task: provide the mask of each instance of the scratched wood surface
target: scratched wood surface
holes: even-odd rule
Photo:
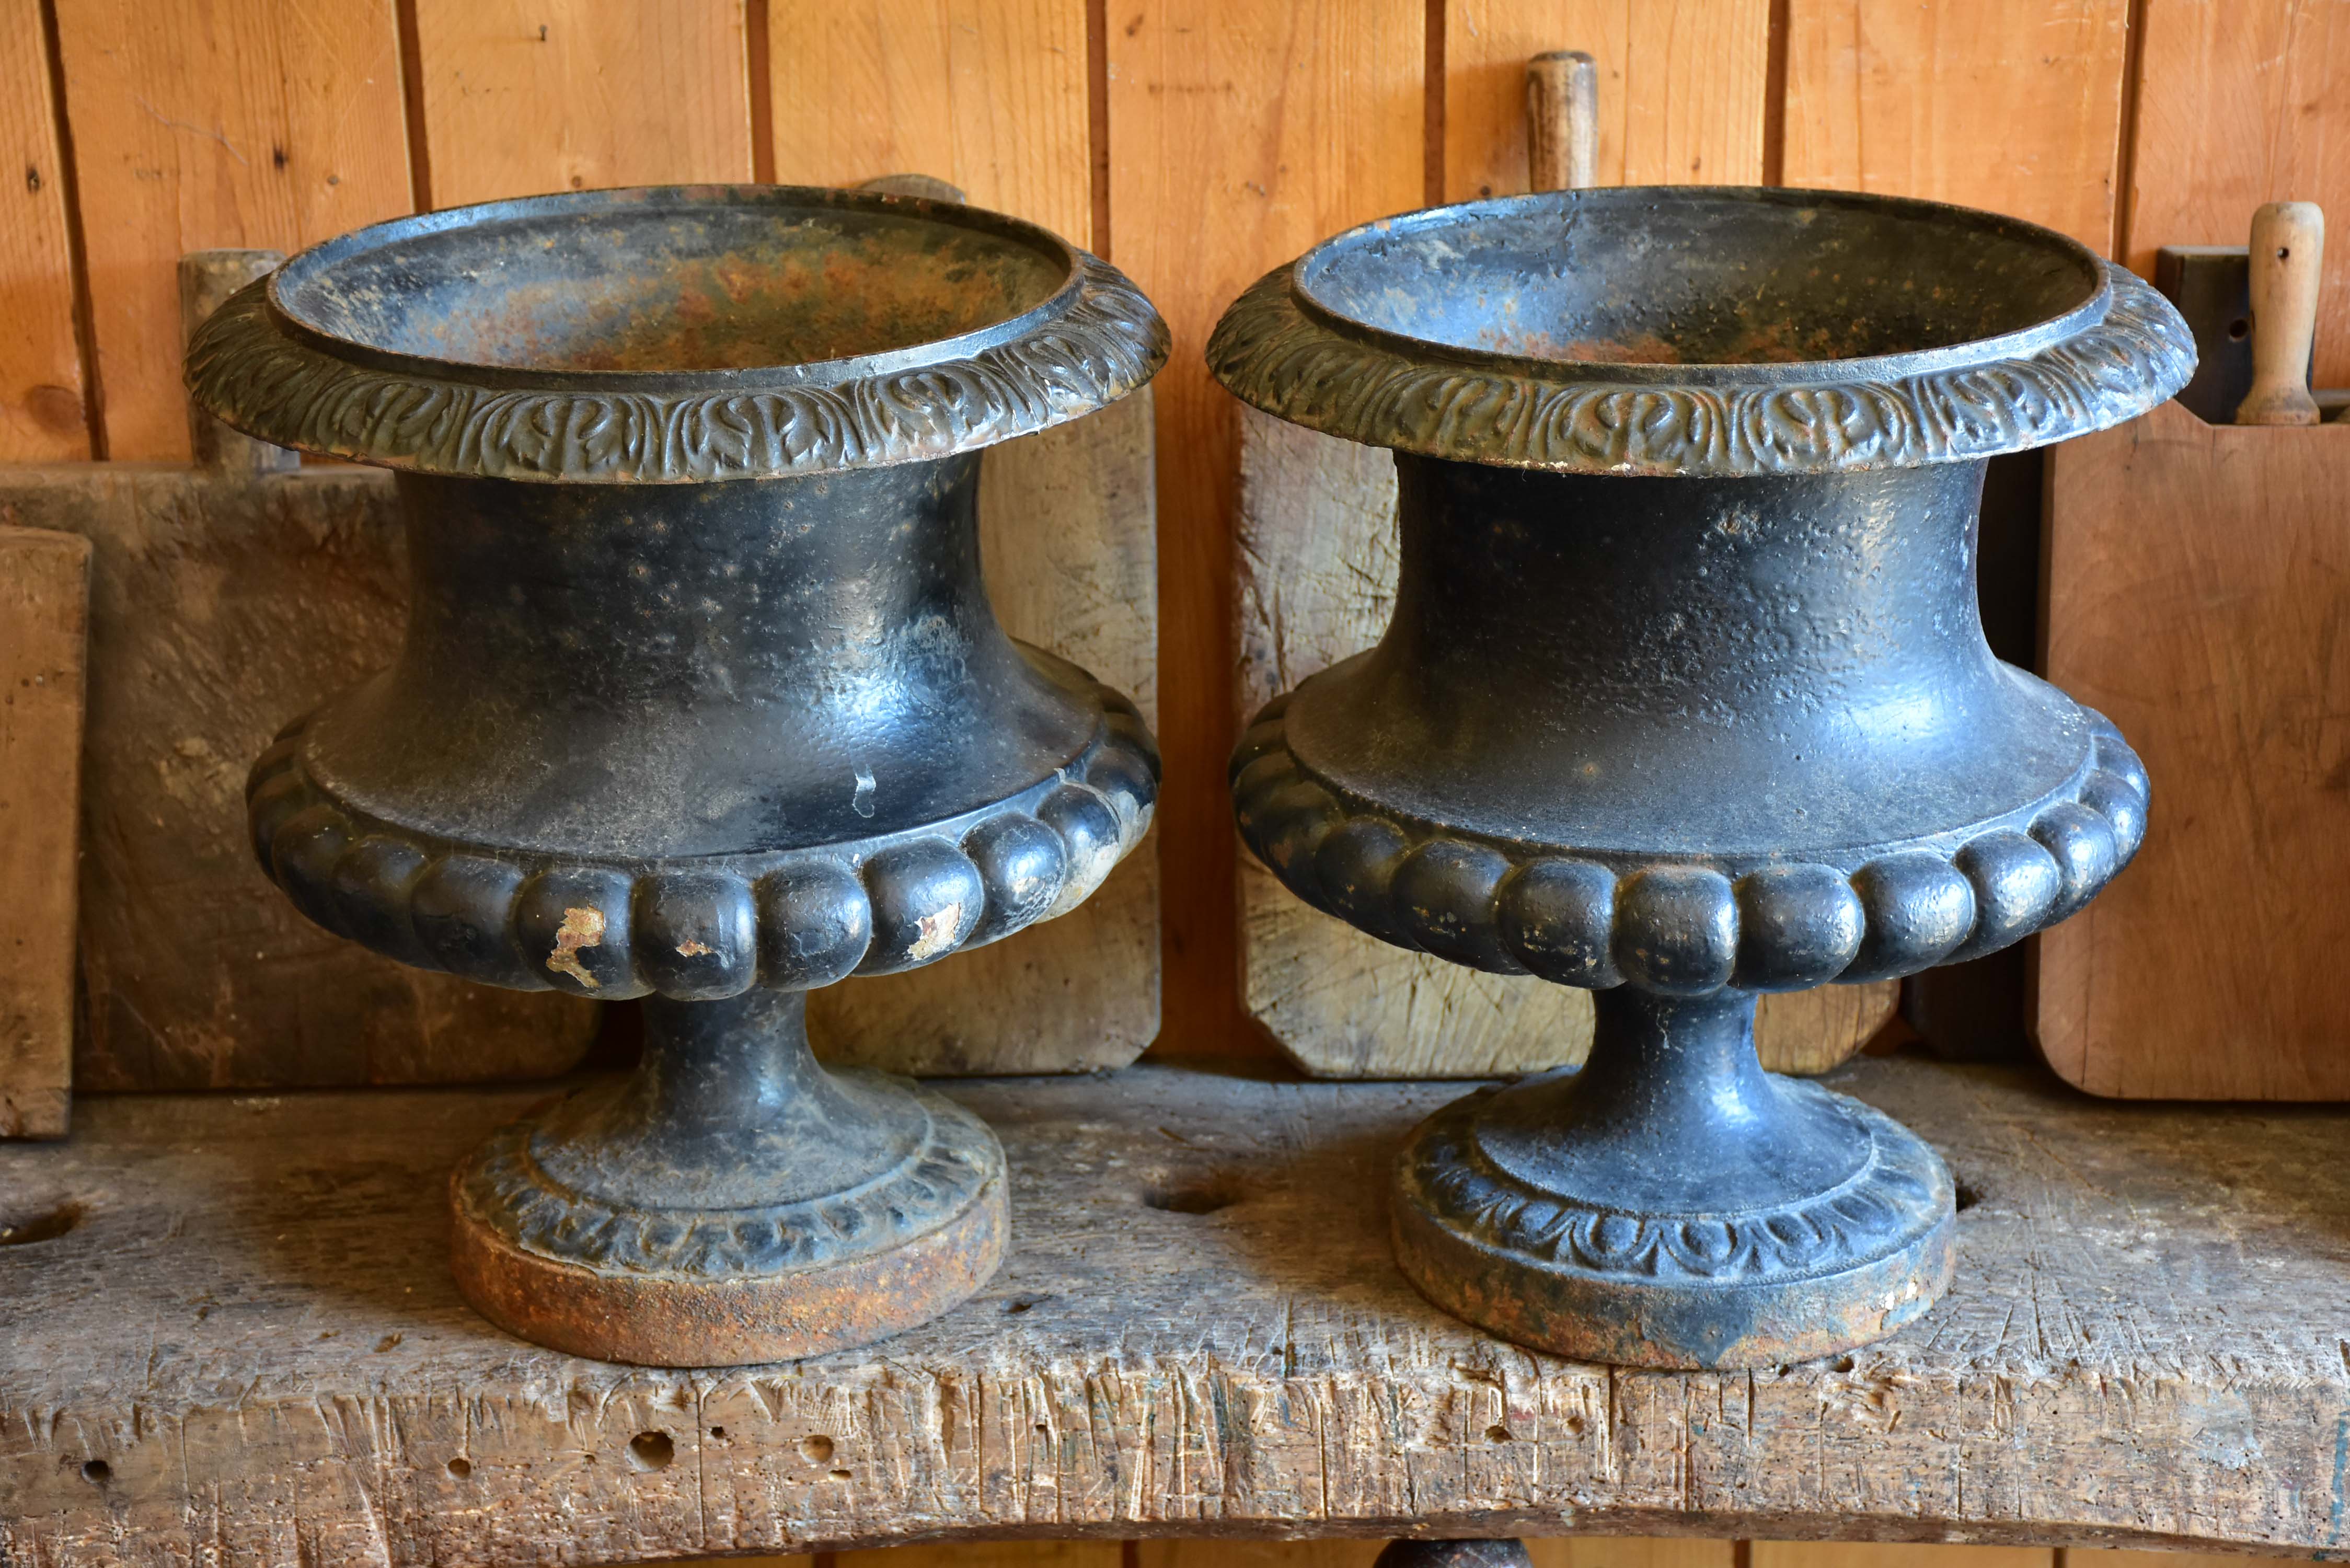
[[[2130,0],[1788,0],[1783,183],[1925,197],[2012,213],[2064,232],[2102,254],[2114,250],[2118,192],[2117,168]]]
[[[2155,785],[2147,840],[2136,863],[2085,910],[2040,939],[2036,999],[2040,1045],[2058,1072],[2090,1092],[2136,1097],[2350,1099],[2350,1022],[2339,1002],[2338,962],[2350,943],[2350,811],[2344,808],[2350,745],[2341,720],[2350,696],[2350,516],[2342,501],[2350,469],[2350,424],[2281,429],[2208,425],[2173,402],[2128,425],[2060,446],[2050,455],[2048,676],[2115,720],[2144,758]]]
[[[232,245],[292,250],[411,210],[411,196],[393,0],[73,0],[56,8],[68,119],[73,130],[104,453],[115,459],[184,460],[190,448],[180,378],[182,339],[175,269],[183,252]]]
[[[534,1096],[512,1091],[101,1097],[80,1108],[70,1144],[0,1147],[0,1191],[21,1216],[80,1212],[61,1236],[0,1250],[0,1556],[57,1567],[221,1561],[525,1564],[859,1548],[920,1537],[1195,1538],[1526,1532],[2241,1546],[2298,1555],[2346,1545],[2342,1450],[2350,1408],[2339,1305],[2350,1285],[2350,1111],[2140,1105],[2087,1099],[2031,1072],[1866,1057],[1830,1081],[1902,1118],[1944,1153],[1966,1193],[1951,1292],[1908,1330],[1846,1356],[1730,1375],[1617,1372],[1509,1347],[1428,1307],[1392,1268],[1379,1195],[1395,1143],[1453,1086],[1273,1083],[1144,1065],[1116,1075],[950,1085],[1003,1138],[1013,1174],[1014,1251],[999,1276],[962,1308],[870,1350],[771,1367],[670,1373],[570,1360],[509,1340],[468,1314],[443,1270],[443,1173],[458,1153]]]
[[[1244,852],[1240,864],[1243,1005],[1283,1053],[1309,1073],[1326,1077],[1481,1076],[1582,1062],[1591,1046],[1591,993],[1523,976],[1492,975],[1384,943],[1304,904]],[[1237,720],[1243,723],[1271,698],[1321,669],[1376,643],[1391,612],[1398,566],[1393,462],[1385,451],[1346,442],[1243,409],[1241,419]],[[1823,1072],[1858,1050],[1890,1017],[1898,998],[1898,981],[1764,997],[1757,1017],[1758,1045],[1767,1066],[1786,1072]]]
[[[85,707],[89,550],[87,541],[50,532],[0,526],[0,867],[5,867],[6,897],[0,904],[0,1137],[62,1138],[69,1122],[74,1004],[80,753]]]
[[[1444,198],[1456,201],[1523,192],[1529,180],[1524,125],[1526,62],[1534,53],[1577,48],[1596,57],[1599,83],[1597,181],[1602,185],[1659,183],[1761,183],[1762,176],[1771,0],[1662,0],[1627,6],[1619,0],[1446,0],[1444,76]]]

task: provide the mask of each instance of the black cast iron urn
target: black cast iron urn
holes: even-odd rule
[[[412,607],[400,661],[295,723],[255,766],[248,797],[261,863],[311,919],[399,960],[499,985],[646,1001],[646,1053],[633,1076],[584,1090],[494,1134],[452,1178],[455,1274],[478,1310],[524,1337],[578,1355],[671,1366],[776,1360],[864,1343],[932,1317],[979,1288],[1000,1261],[1007,1224],[1003,1156],[988,1128],[946,1098],[880,1074],[822,1069],[807,1051],[804,993],[852,975],[890,974],[1003,937],[1079,903],[1144,833],[1157,791],[1154,745],[1128,701],[1000,629],[982,583],[974,509],[981,448],[1081,416],[1141,386],[1165,359],[1166,332],[1147,301],[1115,270],[1030,224],[949,203],[813,189],[722,186],[575,193],[450,211],[370,227],[309,250],[224,305],[191,344],[188,380],[205,407],[248,433],[307,452],[394,468],[407,522]]]
[[[1227,311],[1208,350],[1215,376],[1245,401],[1299,425],[1396,452],[1401,569],[1391,622],[1378,646],[1307,680],[1259,714],[1232,763],[1237,820],[1252,848],[1300,898],[1386,940],[1472,967],[1595,990],[1597,1030],[1588,1064],[1461,1100],[1416,1131],[1396,1168],[1392,1231],[1402,1268],[1435,1303],[1507,1337],[1579,1357],[1659,1366],[1746,1367],[1825,1354],[1888,1334],[1936,1300],[1952,1270],[1953,1182],[1939,1157],[1886,1115],[1818,1085],[1762,1072],[1752,1037],[1757,993],[1882,980],[1993,951],[2077,910],[2133,856],[2147,825],[2147,778],[2114,726],[1988,650],[1977,611],[1974,528],[1985,459],[2120,422],[2173,394],[2193,366],[2185,326],[2152,289],[2062,235],[2002,217],[1917,202],[1807,191],[1679,188],[1566,192],[1426,211],[1347,232],[1259,282]]]

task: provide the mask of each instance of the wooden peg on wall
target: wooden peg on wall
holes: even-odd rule
[[[1535,192],[1587,188],[1596,184],[1597,128],[1597,80],[1595,57],[1582,51],[1555,51],[1534,56],[1526,69],[1527,124],[1531,189]]]
[[[2264,203],[2253,217],[2250,244],[2253,379],[2251,391],[2234,413],[2238,425],[2310,426],[2319,423],[2320,413],[2306,384],[2314,334],[2324,244],[2324,215],[2313,202]]]

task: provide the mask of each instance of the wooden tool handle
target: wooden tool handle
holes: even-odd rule
[[[2239,425],[2307,426],[2319,423],[2319,411],[2309,392],[2306,379],[2314,331],[2324,242],[2324,216],[2316,203],[2295,202],[2264,203],[2253,217],[2250,245],[2253,383],[2234,418]]]
[[[1528,65],[1526,83],[1530,187],[1534,192],[1587,188],[1596,184],[1597,115],[1596,64],[1593,57],[1582,51],[1560,51],[1534,56]]]

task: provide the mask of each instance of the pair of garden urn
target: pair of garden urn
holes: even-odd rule
[[[779,1360],[864,1344],[941,1314],[986,1282],[1008,1236],[1004,1156],[984,1124],[932,1089],[814,1061],[804,1027],[809,989],[931,962],[1074,908],[1142,837],[1157,795],[1157,753],[1130,701],[1000,629],[982,580],[975,506],[983,449],[1090,413],[1147,382],[1169,353],[1158,315],[1118,271],[1033,225],[946,202],[785,186],[577,192],[400,219],[317,246],[227,303],[191,344],[190,385],[220,418],[279,445],[397,470],[413,595],[399,662],[294,723],[253,769],[249,815],[261,864],[311,919],[395,959],[494,984],[645,1002],[643,1062],[494,1133],[452,1178],[454,1272],[468,1300],[499,1325],[561,1351],[663,1366]],[[1888,978],[1993,950],[2077,909],[2132,856],[2145,829],[2146,775],[2110,724],[1989,653],[1975,607],[1975,510],[1985,459],[2123,421],[2176,391],[2193,358],[2182,323],[2145,285],[2044,229],[1931,203],[1812,192],[1688,188],[1568,192],[1432,210],[1352,230],[1266,277],[1230,307],[1208,348],[1216,379],[1272,415],[1396,453],[1402,566],[1392,621],[1378,646],[1304,681],[1256,718],[1232,764],[1242,835],[1298,898],[1384,940],[1459,963],[1596,990],[1598,1028],[1587,1065],[1468,1096],[1411,1135],[1390,1194],[1398,1260],[1436,1304],[1510,1339],[1580,1357],[1670,1367],[1777,1364],[1877,1339],[1929,1306],[1952,1270],[1953,1183],[1931,1149],[1873,1108],[1759,1067],[1752,1029],[1758,993]]]

